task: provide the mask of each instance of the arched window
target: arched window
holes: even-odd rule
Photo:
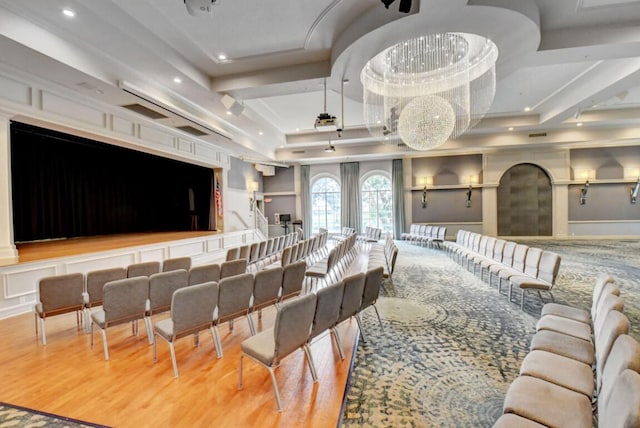
[[[366,226],[380,228],[384,234],[393,231],[392,210],[392,188],[390,179],[383,175],[372,175],[363,182],[361,191],[362,199],[362,227],[365,228]]]
[[[340,187],[338,183],[335,179],[328,177],[322,177],[315,181],[311,189],[312,209],[312,233],[318,232],[320,228],[325,228],[332,232],[340,232],[341,228],[340,223],[340,211],[341,207],[340,194]]]

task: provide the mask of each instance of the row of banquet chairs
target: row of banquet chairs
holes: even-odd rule
[[[245,259],[215,264],[211,264],[192,267],[190,257],[168,259],[163,262],[154,261],[131,264],[126,267],[118,267],[89,271],[86,275],[82,273],[72,273],[52,276],[41,278],[38,283],[38,294],[39,300],[34,309],[36,321],[36,336],[38,332],[38,323],[40,326],[42,343],[46,345],[46,338],[45,321],[47,317],[73,312],[77,313],[76,319],[79,327],[83,317],[85,321],[85,331],[89,329],[90,312],[91,308],[103,305],[103,290],[106,283],[127,278],[144,277],[151,277],[160,284],[169,281],[185,282],[189,285],[207,281],[216,281],[220,279],[246,272],[247,265]],[[167,306],[171,295],[165,297],[163,306]],[[176,270],[184,273],[175,274]]]
[[[314,341],[326,332],[333,336],[341,359],[344,359],[344,352],[337,327],[346,320],[355,318],[363,338],[364,337],[360,315],[365,309],[373,306],[382,329],[382,324],[378,311],[375,305],[383,279],[382,267],[370,270],[345,277],[340,281],[319,290],[315,293],[310,293],[284,303],[277,312],[274,327],[263,331],[241,343],[242,353],[240,357],[238,389],[243,389],[243,358],[247,357],[269,370],[278,409],[282,412],[282,403],[274,370],[279,366],[282,359],[301,348],[305,353],[313,381],[317,383],[318,379],[310,347]]]
[[[225,260],[229,261],[241,259],[246,259],[250,267],[257,267],[259,263],[269,263],[273,260],[278,258],[284,249],[284,248],[289,247],[298,242],[298,234],[294,232],[286,235],[274,237],[267,240],[257,242],[228,249]]]
[[[440,248],[445,241],[447,228],[444,226],[437,226],[422,224],[411,224],[409,232],[401,233],[401,239],[414,243],[417,243],[421,245],[436,246]]]
[[[348,238],[352,235],[356,233],[356,229],[355,228],[347,227],[342,227],[341,231],[339,234],[331,235],[331,238],[336,241],[340,241],[344,240]]]
[[[382,266],[384,277],[392,279],[393,274],[398,253],[398,248],[392,238],[391,234],[387,234],[384,244],[373,244],[369,252],[368,265],[368,269],[378,266]]]
[[[345,274],[351,262],[355,259],[358,249],[356,246],[357,235],[353,232],[345,240],[337,241],[337,244],[323,257],[314,261],[307,269],[306,276],[312,279],[311,289],[318,289],[318,281],[322,280],[325,286],[329,285],[333,282],[340,280],[341,276]]]
[[[316,260],[326,254],[328,233],[326,232],[321,232],[308,239],[299,241],[295,244],[284,248],[281,254],[280,260],[273,266],[278,265],[283,267],[287,265],[301,260],[305,260],[309,266],[311,264]]]
[[[358,235],[357,241],[361,243],[376,243],[381,239],[382,231],[380,228],[371,227],[367,225],[363,234]]]
[[[601,274],[597,279],[593,288],[591,309],[586,309],[553,303],[545,304],[530,345],[530,351],[521,363],[520,374],[510,385],[505,396],[503,407],[504,414],[494,423],[494,428],[513,427],[540,427],[544,426],[570,428],[596,427],[607,428],[640,427],[640,344],[628,334],[630,326],[629,319],[623,314],[624,302],[619,296],[620,291],[609,275]]]
[[[488,283],[492,285],[494,277],[497,278],[498,291],[501,292],[503,280],[508,282],[508,297],[510,302],[512,298],[512,290],[514,286],[521,290],[520,305],[524,309],[525,291],[537,291],[541,301],[543,301],[541,291],[547,292],[553,301],[552,290],[555,284],[561,263],[561,256],[554,252],[477,233],[463,230],[459,230],[455,242],[449,241],[444,246],[449,256],[475,274],[479,271],[480,278],[484,280],[486,271]]]

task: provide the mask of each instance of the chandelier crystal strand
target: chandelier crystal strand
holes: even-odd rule
[[[417,37],[397,44],[383,51],[370,60],[361,73],[361,80],[363,85],[364,115],[367,126],[372,135],[387,143],[397,143],[399,138],[412,149],[423,150],[435,147],[462,134],[470,127],[475,125],[488,111],[495,95],[495,63],[498,54],[496,45],[482,36],[464,33],[442,33]]]

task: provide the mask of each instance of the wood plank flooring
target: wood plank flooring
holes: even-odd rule
[[[35,335],[33,314],[25,314],[0,321],[0,336],[4,345],[0,350],[0,366],[2,370],[0,401],[87,421],[117,427],[188,427],[211,426],[234,427],[293,427],[333,427],[337,425],[357,334],[356,320],[346,321],[339,328],[346,357],[340,361],[333,339],[327,334],[312,344],[311,349],[320,381],[314,384],[302,351],[298,351],[285,359],[276,371],[284,409],[282,413],[278,412],[268,371],[254,362],[245,358],[242,391],[237,389],[240,343],[250,335],[246,319],[236,320],[234,330],[231,334],[226,323],[220,327],[224,357],[218,360],[210,333],[201,332],[199,348],[195,348],[191,337],[181,339],[175,344],[180,378],[174,379],[168,344],[160,339],[158,343],[158,363],[153,362],[153,345],[149,346],[142,321],[139,336],[132,336],[130,324],[117,326],[108,330],[110,361],[104,361],[100,332],[94,331],[94,348],[90,348],[90,336],[77,329],[75,313],[47,318],[47,345],[43,346]],[[264,309],[262,320],[256,324],[259,331],[273,325],[275,308]],[[362,252],[351,265],[348,273],[362,271],[368,257]],[[169,314],[157,314],[152,321],[166,318]]]

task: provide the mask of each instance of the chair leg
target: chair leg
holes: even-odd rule
[[[381,321],[381,316],[380,318],[379,312],[377,308],[374,303],[374,305],[372,305],[374,309],[380,325],[382,331],[383,330],[384,332],[384,328]]]
[[[317,373],[313,359],[308,344],[304,344],[303,348],[307,357],[308,362],[314,383],[318,382],[318,378]]]
[[[278,387],[274,369],[271,367],[267,367],[269,371],[271,378],[276,399],[279,413],[280,412],[282,412],[282,408],[280,395]]]
[[[353,317],[356,319],[357,323],[363,342],[366,342],[366,340],[362,326],[361,320],[360,319],[359,314],[357,314]]]
[[[106,328],[101,330],[103,344],[103,348],[105,359],[105,360],[109,360],[108,345],[106,332]]]
[[[39,318],[42,341],[42,344],[44,345],[48,344],[46,342],[46,334],[45,321],[44,317],[41,317]]]
[[[85,319],[84,328],[86,334],[88,334],[90,331],[91,318],[90,317],[90,310],[89,308],[85,308],[84,311],[84,315]]]
[[[252,337],[253,336],[256,334],[256,330],[254,325],[253,320],[250,313],[247,313],[246,316],[249,326]]]
[[[522,289],[521,294],[521,310],[524,310],[524,303],[525,293],[526,289]]]
[[[210,329],[210,331],[213,343],[214,343],[214,346],[218,355],[219,357],[220,355],[220,351],[218,351],[218,344],[216,339],[216,335],[213,326],[211,326]]]
[[[145,325],[145,327],[150,345],[154,343],[154,337],[152,325],[150,317],[145,317],[144,319]],[[137,325],[137,320],[136,323]]]
[[[154,363],[157,363],[157,338],[155,338],[153,345],[153,349]]]
[[[345,357],[344,352],[339,334],[336,327],[332,328],[334,338],[336,342],[337,348],[338,346],[339,355],[341,360],[344,360]]]
[[[173,367],[174,373],[174,377],[177,378],[179,377],[175,352],[173,341],[170,341],[169,344],[172,360]]]
[[[211,328],[213,329],[214,338],[214,342],[216,345],[217,358],[222,358],[223,356],[222,346],[221,343],[217,327],[217,325],[215,325]]]

